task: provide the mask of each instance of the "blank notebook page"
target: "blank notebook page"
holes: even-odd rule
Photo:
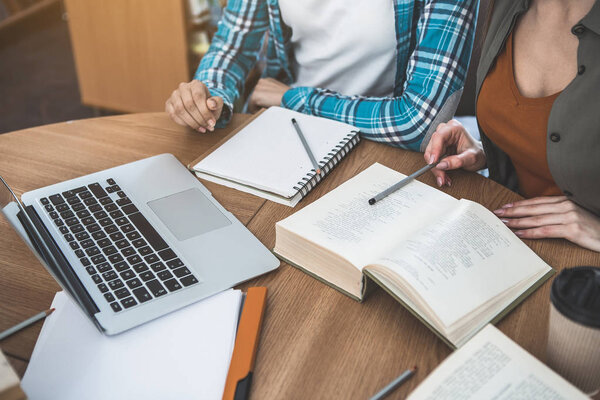
[[[292,117],[296,119],[320,167],[334,154],[338,152],[337,146],[346,139],[356,128],[350,125],[328,119],[306,115],[279,107],[270,107],[216,150],[194,166],[194,170],[274,193],[286,198],[292,198],[298,191],[295,187],[308,175],[313,176],[313,166],[291,121]]]
[[[71,299],[63,292],[57,293],[52,305],[57,310],[46,319],[22,383],[23,388],[30,399],[84,399],[88,400],[101,399],[220,399],[223,392],[236,334],[242,295],[239,290],[228,290],[133,329],[115,336],[103,336]]]

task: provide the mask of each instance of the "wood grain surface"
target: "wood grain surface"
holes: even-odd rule
[[[241,288],[257,285],[269,287],[268,304],[253,379],[251,398],[258,399],[364,399],[372,395],[407,368],[418,365],[418,374],[388,398],[402,399],[450,353],[450,349],[414,317],[381,289],[374,290],[361,304],[284,263],[278,270],[244,284]],[[19,193],[159,153],[172,152],[184,165],[215,144],[226,132],[202,135],[172,124],[163,113],[100,118],[39,127],[0,136],[0,172]],[[407,175],[425,164],[421,155],[364,140],[348,157],[294,209],[227,188],[204,182],[218,200],[241,220],[267,247],[272,248],[275,240],[275,223],[313,201],[377,161]],[[0,331],[47,307],[58,287],[16,235],[3,223],[0,238]],[[539,359],[544,360],[549,306],[549,280],[497,325],[502,331]],[[474,200],[492,209],[520,197],[503,187],[474,173],[451,172],[453,187],[442,189],[457,198]],[[563,240],[542,240],[526,242],[543,259],[558,270],[575,265],[600,265],[600,254],[582,249]],[[3,351],[17,363],[29,360],[42,322],[0,343]],[[237,114],[227,131],[236,127],[248,117]],[[431,186],[435,183],[431,174],[419,179]]]

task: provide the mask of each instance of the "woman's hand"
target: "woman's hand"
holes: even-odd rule
[[[517,236],[528,239],[549,238],[563,238],[588,249],[600,252],[600,218],[577,205],[563,196],[552,196],[550,197],[539,197],[507,204],[494,211],[508,227],[514,230]]]
[[[188,126],[203,133],[208,130],[213,131],[216,123],[221,114],[223,106],[223,98],[211,95],[207,87],[201,82],[193,79],[190,83],[181,83],[177,89],[173,91],[171,97],[165,102],[165,110],[176,123],[183,126]]]
[[[432,164],[438,161],[442,155],[446,155],[442,160],[432,171],[436,178],[439,187],[445,184],[451,186],[451,180],[444,171],[461,168],[471,171],[476,171],[485,167],[486,163],[486,158],[481,144],[469,134],[461,123],[453,119],[447,123],[443,123],[438,126],[431,138],[424,154],[425,159],[428,164]]]
[[[261,78],[258,82],[249,100],[248,109],[251,112],[255,112],[261,108],[266,108],[272,106],[279,106],[286,91],[290,89],[290,87],[272,78]]]

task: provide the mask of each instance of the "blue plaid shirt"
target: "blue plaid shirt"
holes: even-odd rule
[[[478,0],[394,0],[397,44],[397,70],[393,96],[387,97],[348,96],[322,88],[296,87],[287,91],[282,100],[282,106],[304,113],[341,121],[358,127],[365,138],[412,150],[418,150],[436,116],[449,97],[463,87],[467,72],[475,31],[478,8]],[[223,98],[226,107],[217,125],[222,128],[229,120],[235,103],[243,92],[246,77],[257,61],[265,38],[267,42],[267,61],[263,75],[291,85],[295,80],[289,63],[292,56],[291,31],[282,21],[277,0],[229,0],[208,53],[203,57],[194,78],[204,82],[212,94]]]

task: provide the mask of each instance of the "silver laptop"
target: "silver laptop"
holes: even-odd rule
[[[119,333],[277,268],[280,262],[230,213],[221,206],[204,186],[171,154],[163,154],[25,193],[20,201],[0,176],[0,207],[7,218],[57,281],[71,296],[102,332],[109,335]]]

